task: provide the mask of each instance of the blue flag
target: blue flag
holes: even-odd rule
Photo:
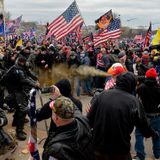
[[[0,14],[0,36],[4,36],[4,23],[3,14]]]

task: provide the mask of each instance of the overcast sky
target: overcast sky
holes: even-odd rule
[[[94,20],[106,12],[111,9],[116,13],[121,15],[120,16],[122,21],[122,25],[132,26],[133,27],[146,26],[147,29],[149,25],[150,20],[154,25],[152,26],[155,28],[160,27],[160,0],[105,0],[76,0],[82,15],[85,21],[86,25],[94,24]],[[50,22],[53,20],[63,12],[73,1],[74,0],[5,0],[5,10],[10,12],[12,16],[13,19],[17,17],[18,16],[23,15],[23,20],[26,21],[37,21],[43,23]],[[135,20],[130,20],[133,19]]]

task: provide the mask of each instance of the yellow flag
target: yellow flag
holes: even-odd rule
[[[157,45],[160,44],[160,28],[159,28],[156,33],[155,37],[153,39],[151,44],[153,45]]]
[[[23,42],[21,38],[18,42],[17,41],[16,47],[21,46],[22,46]]]
[[[160,28],[159,28],[156,33],[156,34],[151,43],[152,45],[156,45],[160,44]],[[156,53],[158,53],[158,50],[156,49],[152,50]]]

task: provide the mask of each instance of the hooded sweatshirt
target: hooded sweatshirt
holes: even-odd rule
[[[130,139],[131,139],[130,135],[132,132],[135,125],[139,127],[146,138],[150,136],[154,133],[153,132],[149,125],[147,121],[142,107],[139,101],[136,97],[131,94],[135,90],[136,84],[136,80],[134,76],[131,72],[121,73],[117,78],[115,88],[107,91],[103,91],[95,100],[92,105],[90,111],[87,116],[89,120],[91,127],[93,127],[93,139],[95,150],[103,154],[112,154],[117,155],[128,154],[130,150]]]
[[[145,112],[148,113],[160,113],[160,87],[157,82],[156,79],[157,78],[146,78],[144,83],[141,84],[137,89],[138,96],[139,96],[143,104]]]

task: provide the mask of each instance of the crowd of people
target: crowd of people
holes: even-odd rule
[[[152,137],[153,145],[153,153],[156,160],[160,159],[160,101],[160,88],[159,84],[160,68],[160,50],[147,48],[143,49],[141,45],[129,40],[124,40],[120,41],[110,41],[96,48],[90,43],[86,45],[79,45],[75,43],[69,44],[54,44],[47,42],[40,44],[28,42],[22,46],[14,47],[9,46],[0,49],[0,149],[7,145],[14,147],[12,140],[2,141],[4,135],[9,136],[3,131],[3,126],[7,125],[7,118],[4,111],[13,112],[13,119],[12,126],[16,128],[16,138],[23,141],[27,139],[27,135],[24,131],[24,127],[28,113],[28,108],[29,92],[32,88],[43,89],[37,78],[41,75],[41,70],[45,71],[50,70],[57,64],[66,64],[68,68],[74,66],[78,67],[82,65],[87,66],[91,66],[101,71],[108,73],[107,77],[94,76],[88,75],[82,79],[77,76],[75,91],[72,90],[70,79],[64,79],[51,86],[50,90],[52,97],[41,109],[37,109],[37,120],[41,121],[45,119],[51,118],[51,122],[47,138],[44,145],[44,150],[42,156],[42,160],[49,160],[53,159],[64,160],[132,160],[132,158],[136,160],[145,160],[145,152],[143,140],[145,138]],[[131,158],[130,149],[130,140],[134,127],[136,127],[135,134],[136,141],[135,146],[136,156]],[[88,95],[93,97],[88,106],[83,106],[79,98],[81,94],[81,90],[83,90],[83,94]],[[81,112],[86,108],[87,114],[85,117]]]

